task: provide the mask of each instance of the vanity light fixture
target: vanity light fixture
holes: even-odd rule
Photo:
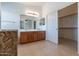
[[[34,11],[28,10],[26,10],[25,13],[25,15],[37,17],[39,17],[39,13]]]

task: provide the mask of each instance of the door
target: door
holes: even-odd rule
[[[46,38],[48,40],[53,42],[54,43],[58,44],[58,17],[57,12],[52,12],[54,13],[48,14],[46,19],[47,21],[46,20],[47,25]]]

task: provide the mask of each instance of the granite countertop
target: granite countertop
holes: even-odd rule
[[[18,29],[0,29],[0,31],[18,31]]]
[[[47,30],[37,29],[28,29],[30,30],[21,29],[17,30],[19,29],[0,29],[0,31],[15,31],[24,32],[35,31],[45,31]]]
[[[35,31],[46,31],[44,30],[34,29],[26,30],[22,29],[18,31],[20,32],[24,32]]]

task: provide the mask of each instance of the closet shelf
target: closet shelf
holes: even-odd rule
[[[59,27],[59,29],[77,29],[77,27]]]

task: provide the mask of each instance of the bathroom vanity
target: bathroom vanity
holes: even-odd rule
[[[32,42],[43,40],[45,40],[45,31],[39,31],[35,30],[31,30],[29,31],[21,31],[20,34],[20,43],[22,44]]]
[[[20,26],[19,35],[20,33],[19,38],[19,43],[22,44],[32,42],[43,40],[45,40],[45,27],[46,29],[45,24],[45,19],[44,18],[36,17],[25,15],[21,15],[20,18],[21,18],[20,21]]]

